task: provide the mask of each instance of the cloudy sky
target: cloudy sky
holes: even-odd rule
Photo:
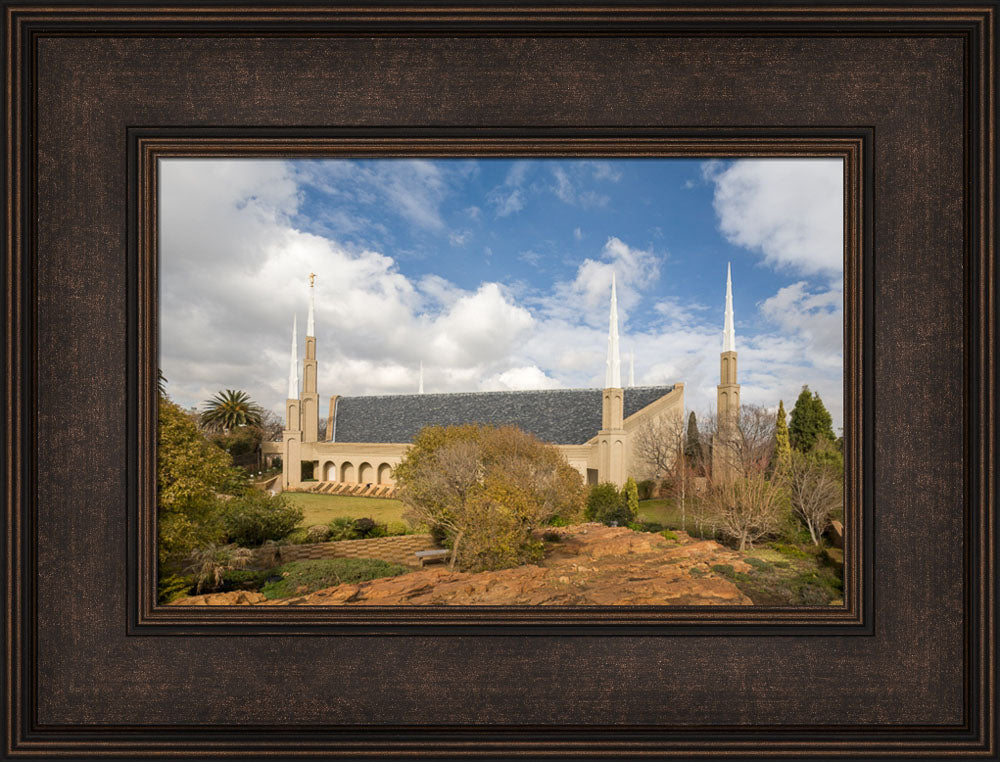
[[[321,409],[330,395],[414,393],[422,360],[427,392],[603,386],[611,273],[617,275],[624,379],[634,350],[636,384],[686,383],[686,407],[700,413],[713,411],[722,338],[726,264],[732,263],[739,372],[743,401],[790,408],[804,383],[820,393],[839,428],[842,420],[843,220],[842,164],[839,160],[440,160],[325,160],[319,161],[163,160],[160,167],[160,362],[171,398],[185,406],[200,406],[222,388],[244,389],[260,404],[283,415],[293,314],[298,316],[299,361],[303,353],[309,272],[314,272]]]

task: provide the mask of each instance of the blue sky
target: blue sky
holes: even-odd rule
[[[842,166],[836,160],[412,160],[382,159],[317,161],[167,160],[161,166],[161,362],[171,395],[184,405],[198,405],[221,388],[244,388],[263,405],[280,412],[285,398],[291,316],[297,313],[303,343],[308,272],[315,272],[320,395],[415,392],[418,363],[424,362],[426,391],[602,386],[611,272],[618,280],[624,373],[634,350],[637,384],[685,382],[687,408],[708,413],[713,405],[722,330],[726,264],[732,262],[737,340],[744,402],[790,406],[803,383],[820,392],[839,426],[842,416]]]

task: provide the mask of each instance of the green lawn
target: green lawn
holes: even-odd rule
[[[299,507],[305,514],[300,526],[305,527],[320,524],[329,524],[334,518],[358,518],[367,517],[383,523],[402,523],[403,505],[399,500],[390,499],[288,492],[283,494],[290,503]]]
[[[682,529],[682,512],[678,501],[671,498],[640,500],[637,515],[640,520],[659,523],[670,529]],[[693,502],[689,497],[686,508],[687,526],[688,532],[693,531],[692,511]]]

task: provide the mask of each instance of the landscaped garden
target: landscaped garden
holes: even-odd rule
[[[673,455],[672,470],[657,482],[628,479],[621,489],[608,482],[587,487],[556,449],[517,429],[473,425],[424,428],[395,472],[400,499],[296,493],[272,495],[256,487],[252,474],[237,465],[225,447],[253,436],[235,419],[219,433],[204,430],[205,420],[182,409],[161,397],[158,483],[159,517],[160,601],[169,603],[191,595],[247,592],[256,603],[320,595],[319,605],[363,601],[367,590],[389,578],[419,575],[413,590],[403,581],[377,594],[406,603],[438,601],[426,586],[458,584],[444,602],[471,597],[469,603],[643,603],[652,590],[668,601],[787,605],[828,605],[842,602],[842,553],[823,536],[832,519],[841,515],[842,455],[822,431],[803,449],[793,449],[781,410],[754,445],[755,459],[740,472],[712,481],[703,455]],[[428,532],[446,557],[447,569],[427,572],[383,560],[344,558],[298,560],[284,545],[373,539]],[[235,407],[248,402],[232,392],[222,401]],[[765,420],[769,415],[749,408],[744,420]],[[594,567],[592,552],[608,556]],[[341,598],[322,598],[333,589]],[[412,562],[405,554],[389,558]],[[401,537],[405,553],[414,553]]]

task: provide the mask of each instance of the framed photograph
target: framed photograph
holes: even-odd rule
[[[5,611],[5,752],[7,756],[567,757],[995,757],[995,5],[834,7],[389,5],[54,7],[5,5],[6,120]]]

